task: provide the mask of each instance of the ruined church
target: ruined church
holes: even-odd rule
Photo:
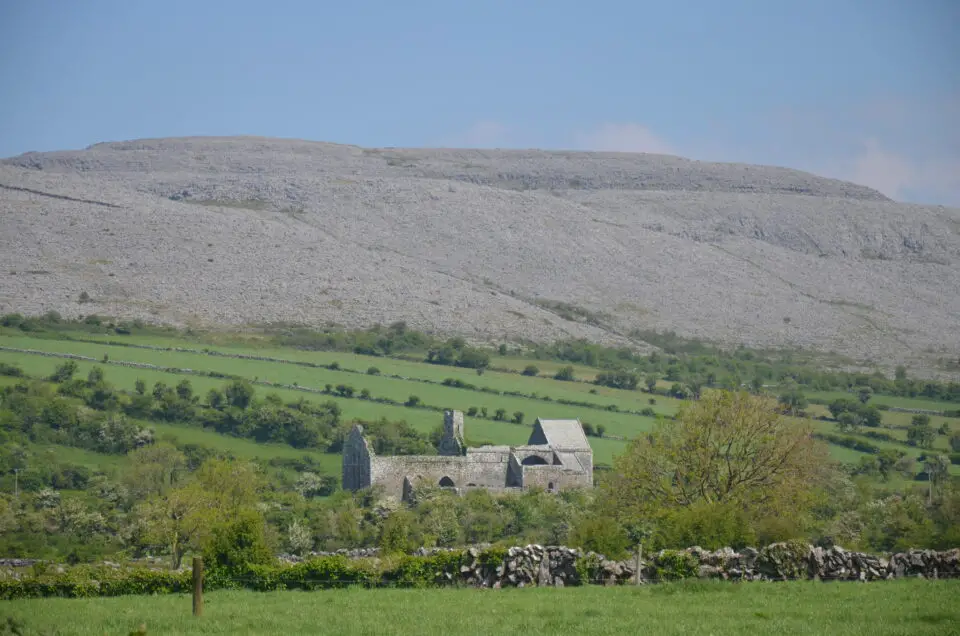
[[[527,444],[520,446],[485,446],[470,448],[465,445],[463,412],[458,411],[444,411],[444,433],[436,456],[378,456],[364,435],[362,425],[354,425],[344,445],[342,471],[343,489],[356,490],[380,485],[386,495],[407,500],[419,485],[438,486],[462,491],[474,488],[508,492],[537,487],[553,492],[572,488],[593,487],[593,453],[579,420],[551,420],[537,419]]]

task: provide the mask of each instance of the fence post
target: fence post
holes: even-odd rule
[[[637,547],[636,558],[636,570],[635,585],[642,585],[642,542],[640,542]]]
[[[193,560],[193,615],[198,617],[203,615],[203,559],[199,556],[195,556]]]

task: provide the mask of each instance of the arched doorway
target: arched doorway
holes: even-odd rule
[[[455,483],[450,477],[446,476],[440,479],[439,484],[440,487],[451,488],[455,487]]]

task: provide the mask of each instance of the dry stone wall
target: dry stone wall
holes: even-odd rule
[[[740,550],[728,548],[712,551],[696,547],[678,551],[666,550],[644,556],[640,565],[640,584],[691,578],[736,581],[776,581],[795,580],[858,581],[863,582],[912,577],[935,579],[960,577],[960,548],[945,551],[915,550],[884,556],[846,550],[841,547],[822,548],[799,542],[774,543],[761,549],[747,547]],[[636,584],[637,559],[613,560],[596,553],[562,546],[527,545],[502,549],[486,547],[472,547],[463,551],[458,573],[448,573],[450,582],[469,586],[493,588],[539,586],[564,586],[590,584],[615,585]],[[343,556],[349,558],[379,558],[379,549],[363,549],[311,554],[307,559],[323,556]],[[419,549],[413,556],[429,556],[442,552],[456,552],[460,549]],[[285,556],[287,562],[300,562],[304,558]]]

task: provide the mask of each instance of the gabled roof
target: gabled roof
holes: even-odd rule
[[[528,445],[548,445],[557,449],[590,451],[591,448],[579,420],[546,420],[538,418],[534,425],[534,429],[528,441]]]

